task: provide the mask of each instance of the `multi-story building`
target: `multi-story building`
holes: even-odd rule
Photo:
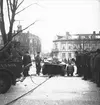
[[[92,51],[97,49],[100,48],[100,31],[97,35],[95,32],[95,31],[91,34],[78,34],[72,35],[68,32],[67,31],[65,36],[56,35],[58,36],[56,38],[53,42],[53,52],[54,56],[58,57],[60,59],[66,59],[64,58],[68,59],[76,57],[75,56],[75,51],[77,51],[81,52],[85,50],[87,51],[91,51],[92,49]]]
[[[22,51],[23,49],[23,53],[26,49],[27,50],[32,54],[36,54],[37,52],[41,52],[41,42],[39,37],[33,34],[28,31],[29,32],[21,32],[22,30],[22,25],[19,24],[17,27],[17,28],[16,32],[15,30],[13,34],[17,34],[15,33],[19,32],[15,37],[14,36],[12,41],[19,43],[20,43],[20,47]],[[3,42],[1,34],[0,36],[0,48],[4,47],[3,46]]]
[[[35,35],[34,35],[28,31],[28,32],[25,33],[21,32],[12,39],[18,42],[20,42],[21,49],[22,48],[28,50],[30,50],[28,51],[32,54],[36,54],[37,52],[41,52],[41,42],[39,37]],[[17,32],[22,30],[22,26],[20,25],[18,25],[17,29],[18,27]],[[15,31],[15,33],[16,33],[16,32]]]
[[[29,41],[29,45],[30,53],[33,53],[34,55],[38,52],[41,52],[41,42],[39,37],[30,33],[29,34],[29,38],[28,36]]]

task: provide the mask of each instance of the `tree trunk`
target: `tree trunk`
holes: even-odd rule
[[[3,40],[4,44],[7,43],[7,37],[5,29],[4,19],[3,12],[3,0],[0,0],[0,27],[1,33]]]

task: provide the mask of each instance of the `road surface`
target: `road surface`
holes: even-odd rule
[[[97,85],[91,82],[82,80],[80,77],[66,77],[56,76],[49,79],[49,80],[39,87],[34,91],[31,93],[20,99],[11,105],[100,105],[100,88],[99,88],[95,86]]]

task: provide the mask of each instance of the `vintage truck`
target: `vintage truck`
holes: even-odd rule
[[[23,72],[22,62],[16,62],[11,61],[7,62],[0,62],[0,94],[6,93],[9,89],[11,86],[11,85],[15,85],[16,83],[16,79],[20,78],[21,77],[21,73]]]
[[[59,75],[64,76],[65,75],[65,71],[66,65],[64,64],[60,64],[48,63],[44,63],[43,68],[42,66],[42,71],[43,75],[47,75],[45,74],[50,75]]]

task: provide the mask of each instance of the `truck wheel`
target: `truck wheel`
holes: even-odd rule
[[[67,76],[69,76],[69,73],[67,73]]]
[[[71,73],[71,76],[73,76],[73,73]]]
[[[2,94],[7,92],[11,86],[11,78],[9,74],[5,72],[0,72],[0,93],[2,93]]]

